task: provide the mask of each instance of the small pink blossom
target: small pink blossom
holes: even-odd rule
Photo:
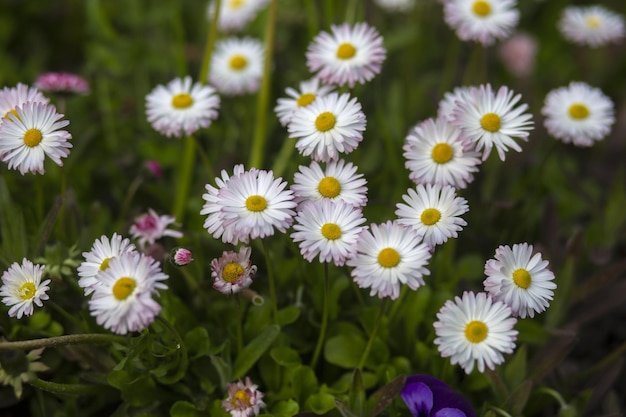
[[[145,163],[150,172],[157,178],[161,178],[162,176],[162,169],[159,163],[155,160],[149,160]]]
[[[538,46],[536,39],[529,35],[522,33],[518,33],[501,44],[498,51],[501,59],[510,72],[516,76],[521,78],[525,78],[531,75],[534,70]]]
[[[184,266],[190,263],[194,260],[191,251],[185,248],[178,248],[173,251],[172,259],[175,265],[180,266]]]
[[[135,223],[130,227],[130,232],[134,239],[138,239],[140,247],[144,248],[146,244],[154,244],[156,240],[166,236],[177,238],[184,236],[181,232],[166,228],[171,224],[175,222],[175,217],[166,215],[160,216],[152,209],[149,209],[148,213],[143,214],[135,219]]]
[[[81,94],[84,95],[89,94],[90,90],[89,83],[83,78],[74,74],[63,72],[49,72],[40,75],[35,82],[35,87],[41,90],[49,92]]]
[[[211,263],[212,276],[214,280],[213,288],[225,294],[234,294],[251,285],[252,281],[252,277],[256,274],[257,266],[250,261],[251,247],[242,246],[238,252],[232,251],[225,251],[220,258],[213,259]]]
[[[222,401],[222,407],[234,417],[253,417],[259,414],[261,408],[265,407],[265,404],[262,399],[264,395],[262,392],[258,391],[258,386],[252,383],[249,377],[246,377],[245,384],[240,380],[235,383],[229,383],[227,388],[229,397]]]

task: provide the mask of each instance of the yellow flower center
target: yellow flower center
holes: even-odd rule
[[[303,107],[307,106],[313,102],[316,98],[315,94],[311,93],[303,93],[297,100],[297,104],[299,107]]]
[[[127,277],[120,277],[115,283],[113,287],[113,294],[116,299],[122,301],[129,297],[133,292],[136,287],[136,282],[133,278]]]
[[[356,53],[356,48],[350,43],[344,43],[340,44],[337,50],[337,58],[342,59],[349,59],[353,57]]]
[[[339,195],[341,191],[341,185],[339,181],[335,178],[330,176],[324,178],[320,181],[318,186],[318,190],[323,197],[328,198],[333,198]]]
[[[238,390],[233,396],[231,402],[233,406],[239,409],[248,408],[251,406],[251,398],[247,390]]]
[[[422,212],[420,217],[421,221],[424,225],[430,226],[435,224],[440,220],[441,216],[441,212],[438,210],[434,208],[429,208],[427,209],[426,209]]]
[[[100,271],[104,271],[109,268],[109,261],[114,258],[112,257],[111,257],[104,259],[101,263],[101,264],[99,268]]]
[[[325,132],[331,129],[335,126],[336,120],[334,115],[330,112],[323,112],[317,116],[315,123],[316,129],[322,132]]]
[[[386,268],[392,268],[398,265],[400,261],[400,255],[395,249],[391,248],[383,248],[379,253],[377,259],[380,265]]]
[[[598,29],[601,25],[601,19],[597,16],[593,15],[586,17],[586,22],[587,26],[591,29]]]
[[[37,129],[33,128],[27,130],[24,134],[23,140],[25,145],[29,147],[34,147],[38,145],[41,141],[43,137],[41,131]]]
[[[260,212],[266,209],[267,205],[267,200],[263,196],[257,195],[252,195],[247,198],[245,203],[246,207],[249,211],[256,212]]]
[[[13,114],[18,120],[22,120],[21,119],[19,116],[19,115],[15,109],[12,109],[8,111],[4,116],[5,119],[11,120],[12,119],[8,116],[11,114]]]
[[[589,115],[589,111],[588,107],[583,104],[579,103],[574,103],[569,107],[568,112],[569,114],[573,119],[580,120],[586,119]]]
[[[327,239],[330,240],[335,240],[341,237],[342,233],[341,229],[337,224],[331,223],[327,223],[322,226],[321,231],[322,235]]]
[[[228,3],[228,8],[232,9],[230,10],[235,10],[243,6],[245,2],[245,0],[229,0]]]
[[[22,300],[26,300],[30,299],[34,297],[36,293],[36,288],[33,282],[26,282],[20,287],[18,293],[20,297]]]
[[[474,2],[472,9],[474,13],[478,16],[483,17],[485,17],[491,14],[491,5],[486,1],[479,0],[479,1]]]
[[[500,130],[501,124],[501,119],[497,114],[493,113],[487,113],[480,119],[480,123],[482,128],[490,132],[496,132]]]
[[[453,156],[453,148],[449,144],[445,143],[437,143],[432,150],[431,156],[434,161],[439,164],[444,164],[451,160]]]
[[[248,62],[246,58],[244,56],[240,55],[235,55],[230,58],[229,64],[231,68],[232,69],[238,71],[243,69],[247,66]]]
[[[237,280],[244,272],[244,267],[238,263],[228,263],[224,268],[222,273],[222,277],[226,282],[231,283]]]
[[[488,332],[488,327],[481,321],[475,320],[468,323],[465,328],[464,332],[467,340],[472,343],[479,343],[486,339]]]
[[[516,285],[522,289],[526,289],[530,286],[532,282],[532,278],[529,272],[526,269],[520,268],[513,272],[513,280]]]
[[[185,93],[181,93],[176,95],[172,97],[172,103],[171,103],[174,108],[180,109],[184,109],[189,107],[192,106],[192,105],[194,101],[190,94]]]

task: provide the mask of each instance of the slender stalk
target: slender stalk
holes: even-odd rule
[[[307,19],[309,34],[309,38],[315,37],[319,31],[320,27],[319,18],[317,7],[314,0],[306,0],[306,11]]]
[[[27,382],[32,386],[42,390],[56,394],[71,395],[99,394],[104,389],[102,385],[69,384],[46,381],[38,378]]]
[[[388,314],[388,318],[389,322],[392,322],[398,312],[400,308],[400,307],[404,305],[403,301],[405,297],[409,290],[409,287],[405,285],[404,284],[401,288],[399,298],[395,300],[394,299],[390,313]]]
[[[243,323],[243,309],[241,300],[241,296],[236,296],[237,304],[237,322],[236,326],[237,348],[237,353],[241,353],[243,346],[243,333],[242,329]]]
[[[186,346],[182,338],[176,329],[165,319],[161,316],[157,316],[157,321],[163,325],[171,334],[177,342],[176,348],[180,356],[180,362],[178,367],[174,375],[168,377],[162,376],[160,379],[161,382],[166,383],[172,383],[176,382],[182,378],[185,374],[188,368],[188,354]]]
[[[379,311],[377,316],[369,339],[365,349],[361,357],[357,368],[362,370],[368,357],[372,347],[377,334],[378,329],[384,315],[387,304],[388,298],[383,298],[382,302],[381,302]]]
[[[509,397],[509,392],[506,386],[498,374],[493,370],[486,368],[484,373],[489,381],[492,388],[499,402],[501,403]]]
[[[45,338],[20,341],[8,341],[0,342],[0,351],[5,350],[18,350],[16,349],[28,350],[40,348],[52,347],[76,344],[96,344],[119,343],[123,344],[127,343],[130,339],[126,337],[109,334],[104,334],[96,333],[94,334],[81,334],[67,335]]]
[[[249,167],[255,167],[260,168],[263,162],[263,156],[267,133],[267,122],[268,118],[267,111],[269,103],[270,94],[272,61],[274,46],[276,19],[278,4],[278,0],[271,0],[265,36],[265,50],[263,76],[257,103],[257,109],[255,131],[249,163]]]
[[[184,148],[179,170],[178,186],[176,188],[176,195],[174,203],[173,213],[178,223],[182,223],[184,218],[186,205],[188,200],[189,190],[191,186],[192,174],[195,163],[195,140],[192,135],[185,138]]]
[[[218,24],[219,14],[221,7],[221,0],[215,0],[215,9],[213,17],[211,23],[208,35],[204,53],[203,60],[201,68],[199,75],[199,82],[203,84],[207,84],[211,58],[212,54],[214,45],[218,34],[217,30]]]
[[[323,295],[323,302],[322,321],[320,330],[318,338],[311,365],[311,368],[314,369],[316,365],[324,343],[326,332],[327,332],[328,318],[329,310],[328,312],[329,294],[329,267],[327,261],[324,265],[324,272]]]
[[[270,255],[268,246],[265,241],[261,239],[262,244],[264,253],[267,271],[270,296],[272,305],[272,322],[276,324],[277,316],[277,304],[275,283],[273,271],[273,266]]]

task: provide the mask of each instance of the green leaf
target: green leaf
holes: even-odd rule
[[[278,311],[277,316],[277,324],[282,327],[295,322],[299,318],[301,311],[300,307],[294,306],[289,306],[285,308]]]
[[[310,396],[307,400],[305,406],[310,409],[315,413],[319,415],[322,415],[335,408],[335,399],[333,395],[326,393],[317,393]]]
[[[508,386],[512,389],[518,386],[525,380],[527,372],[527,345],[521,345],[511,360],[509,360],[504,370],[504,379]]]
[[[245,375],[245,374],[269,348],[280,332],[280,327],[277,325],[270,325],[252,340],[249,344],[245,346],[237,357],[233,366],[233,378],[239,378]]]
[[[207,330],[203,327],[198,326],[185,334],[184,338],[184,342],[187,347],[188,351],[190,355],[190,359],[195,359],[202,356],[208,355],[210,348],[210,341],[209,336]]]
[[[196,408],[194,404],[186,401],[178,401],[174,403],[170,409],[170,417],[205,417],[206,413],[201,411]]]
[[[313,370],[308,366],[300,366],[292,373],[292,383],[293,395],[299,404],[303,404],[309,396],[318,390],[318,380]]]
[[[375,392],[370,398],[368,402],[373,408],[368,417],[375,417],[381,413],[391,404],[394,399],[398,397],[404,386],[406,381],[406,376],[404,375],[398,377]]]
[[[270,355],[275,362],[281,366],[290,367],[296,366],[301,364],[301,359],[297,351],[287,346],[279,346],[274,348],[270,350]]]
[[[357,368],[360,357],[366,346],[366,342],[364,338],[360,336],[351,334],[343,334],[328,339],[324,347],[324,356],[327,362],[345,368]]]
[[[335,405],[339,412],[341,413],[342,417],[359,417],[354,413],[352,412],[348,406],[344,403],[337,399],[335,399]]]
[[[278,417],[291,417],[299,412],[299,406],[297,402],[292,399],[280,401],[273,406],[271,411],[273,416]]]
[[[232,374],[232,369],[230,364],[226,362],[223,358],[214,355],[210,355],[211,362],[218,374],[220,379],[220,383],[221,387],[225,389],[228,383],[233,379]]]
[[[357,416],[361,417],[365,417],[366,406],[366,402],[365,391],[362,377],[361,372],[357,367],[353,374],[352,382],[349,393],[349,407]]]

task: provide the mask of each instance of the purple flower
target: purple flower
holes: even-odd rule
[[[455,391],[443,382],[431,376],[419,374],[408,376],[400,395],[414,417],[476,417],[476,414],[469,401]]]

